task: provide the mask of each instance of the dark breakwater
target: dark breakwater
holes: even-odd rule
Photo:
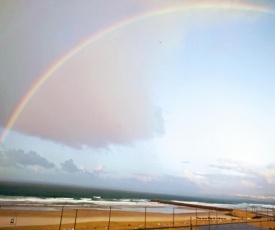
[[[203,209],[219,211],[232,211],[233,209],[228,208],[218,207],[203,205],[193,204],[181,202],[174,201],[162,200],[155,199],[151,200],[151,202],[155,202],[163,204],[175,205],[179,206],[190,207],[194,208]]]

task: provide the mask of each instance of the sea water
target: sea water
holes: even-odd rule
[[[236,197],[214,196],[184,196],[165,194],[159,194],[139,192],[92,188],[71,186],[67,186],[44,184],[27,183],[5,182],[0,182],[0,203],[1,207],[16,209],[34,210],[55,210],[65,206],[73,208],[79,207],[84,208],[92,208],[107,209],[109,208],[144,212],[145,209],[148,212],[170,213],[172,212],[179,213],[199,211],[194,209],[188,209],[178,206],[164,204],[160,204],[155,202],[151,202],[152,199],[175,201],[179,201],[188,203],[218,207],[222,207],[238,209],[257,208],[275,209],[275,200],[260,200]]]

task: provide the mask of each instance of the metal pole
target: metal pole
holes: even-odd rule
[[[209,218],[209,230],[210,230],[210,212],[209,210],[209,215],[208,220]]]
[[[198,220],[197,213],[197,207],[196,210],[196,229],[197,227],[197,218]]]
[[[247,217],[247,206],[246,209],[246,222],[248,222]]]
[[[260,227],[262,227],[261,216],[260,216],[259,220],[260,218]]]
[[[61,215],[60,220],[59,230],[61,229],[62,218],[63,216],[63,211],[64,207],[62,207]]]
[[[174,206],[173,208],[173,228],[174,226]]]
[[[15,221],[15,227],[17,223],[18,211],[16,212]]]
[[[145,208],[145,230],[146,228],[146,206]]]
[[[78,209],[76,209],[75,219],[74,226],[74,230],[76,229],[76,223],[78,211]]]
[[[261,205],[259,212],[262,214],[263,214],[262,207]]]
[[[108,230],[110,229],[110,225],[111,215],[111,207],[110,205],[109,215],[108,226]]]

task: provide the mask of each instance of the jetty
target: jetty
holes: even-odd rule
[[[200,209],[212,210],[217,211],[233,211],[233,209],[229,208],[219,207],[204,205],[194,204],[182,202],[176,201],[161,200],[157,199],[152,199],[151,202],[155,202],[163,204],[175,205],[180,206],[188,207]]]

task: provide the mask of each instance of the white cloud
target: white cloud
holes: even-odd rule
[[[138,182],[147,183],[153,182],[155,180],[152,175],[139,174],[137,177],[137,180]]]
[[[273,168],[274,163],[271,163],[267,165],[248,164],[244,162],[235,161],[231,161],[227,159],[220,159],[218,164],[213,164],[211,165],[212,167],[220,169],[222,171],[219,173],[223,174],[224,172],[226,175],[228,171],[231,171],[237,175],[241,175],[244,179],[240,182],[246,187],[263,188],[263,187],[268,186],[275,186],[275,171],[274,166]]]
[[[103,164],[101,164],[97,165],[93,170],[93,173],[99,174],[104,172],[104,168]]]
[[[255,189],[261,188],[263,187],[254,182],[246,180],[241,180],[241,184],[245,186],[246,187],[253,189],[254,189],[257,188]]]
[[[202,174],[197,172],[193,172],[191,171],[185,170],[182,175],[183,178],[187,179],[197,185],[201,187],[204,187],[209,185],[209,183],[207,177],[206,177]]]
[[[262,169],[259,173],[259,175],[263,177],[269,184],[275,184],[275,169],[273,168],[265,167],[267,168]]]

